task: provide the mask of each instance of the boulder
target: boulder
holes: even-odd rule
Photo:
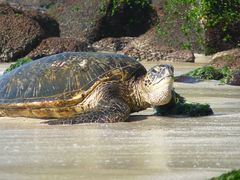
[[[30,52],[27,56],[28,57],[32,59],[36,59],[47,56],[60,53],[63,52],[72,51],[70,52],[87,51],[93,51],[93,49],[88,43],[84,42],[71,38],[67,38],[51,37],[53,38],[44,39],[37,48]]]
[[[174,82],[189,83],[197,83],[203,80],[199,79],[186,75],[181,75],[176,77],[175,78]]]
[[[20,10],[17,9],[12,7],[7,3],[1,3],[1,0],[0,3],[0,15],[11,15],[18,14],[22,14]]]
[[[240,85],[240,48],[236,48],[231,50],[219,52],[214,55],[213,54],[212,60],[210,63],[213,67],[220,68],[228,67],[232,72],[230,80],[227,83],[231,85]]]
[[[59,25],[57,21],[55,19],[44,13],[42,13],[36,10],[31,9],[27,9],[21,6],[18,6],[16,5],[13,7],[8,4],[4,3],[0,4],[0,14],[3,15],[22,15],[27,17],[33,20],[38,21],[36,22],[40,25],[44,32],[44,36],[45,38],[50,37],[59,37],[60,35]]]
[[[12,7],[8,4],[0,4],[0,62],[6,62],[15,61],[20,58],[25,56],[27,54],[39,44],[44,38],[54,36],[59,36],[59,30],[58,23],[52,18],[46,15],[36,11],[24,11],[20,9]]]
[[[17,5],[34,8],[36,9],[47,8],[52,5],[59,2],[62,2],[62,0],[0,0],[0,3],[10,3],[12,5]]]
[[[173,48],[161,45],[157,39],[156,38],[156,32],[155,28],[152,28],[144,34],[136,38],[127,44],[124,49],[120,51],[117,53],[125,54],[132,57],[136,58],[137,60],[156,61],[164,60],[167,61],[171,61],[190,62],[194,62],[195,58],[193,53],[191,51],[187,50],[177,50]]]
[[[210,27],[206,29],[205,36],[205,52],[207,55],[216,53],[217,52],[228,50],[238,47],[240,40],[240,23],[239,21],[237,22],[228,24],[227,27],[224,27],[224,23],[220,23],[218,24],[214,27]],[[240,10],[239,8],[238,12]]]
[[[36,21],[40,25],[44,32],[44,38],[53,37],[59,37],[60,35],[60,31],[58,22],[53,18],[46,14],[31,10],[32,11],[26,11],[25,10],[24,15]]]
[[[141,8],[129,5],[127,1],[119,1],[107,0],[103,1],[95,0],[88,1],[82,0],[69,0],[62,3],[58,3],[54,6],[48,9],[47,11],[51,16],[56,18],[60,25],[61,37],[76,38],[82,40],[87,40],[92,43],[106,37],[138,36],[143,33],[147,31],[151,25],[154,14],[154,12],[150,5],[146,5],[146,7]],[[113,2],[116,3],[120,2],[118,7],[113,7]],[[134,3],[135,5],[138,4],[140,3]]]
[[[14,61],[24,56],[29,52],[30,52],[32,48],[37,46],[37,45],[42,39],[44,35],[44,32],[39,24],[35,21],[23,15],[19,15],[15,14],[17,15],[1,15],[0,18],[0,62],[5,62]]]
[[[112,53],[123,50],[127,45],[128,44],[135,39],[133,38],[135,37],[121,37],[119,38],[104,38],[92,44],[94,49],[97,51],[103,51],[114,52]]]
[[[233,85],[240,86],[240,70],[236,70],[238,71],[234,71],[232,74],[232,78],[229,80],[228,84],[230,85]]]
[[[230,68],[232,70],[236,70],[240,69],[240,48],[236,48],[231,50],[219,52],[214,55],[213,56],[211,61],[210,64],[211,65],[217,68],[221,68],[226,67]]]
[[[18,10],[24,9],[24,13],[28,8],[35,9],[46,12],[52,17],[58,21],[60,26],[61,37],[74,38],[92,43],[106,37],[127,37],[125,36],[135,37],[140,35],[148,30],[156,20],[156,14],[154,10],[151,6],[151,0],[145,0],[140,3],[137,1],[125,1],[106,0],[102,1],[96,0],[87,1],[81,0],[36,0],[32,1],[25,0],[21,1],[13,0],[7,0],[5,1],[15,3],[14,6]],[[30,16],[40,23],[43,29],[45,29],[43,25],[53,24],[51,23],[41,23],[42,19],[46,21],[42,16],[34,15],[28,12],[26,15]],[[50,32],[50,30],[55,28],[47,28],[46,32]],[[50,34],[52,35],[45,37],[58,36]],[[44,10],[40,8],[44,6]],[[60,32],[55,30],[53,32]]]
[[[163,60],[171,61],[184,62],[193,62],[191,63],[195,62],[195,58],[194,53],[190,50],[177,50],[179,51],[175,51],[171,53],[170,53],[164,57],[163,56]]]

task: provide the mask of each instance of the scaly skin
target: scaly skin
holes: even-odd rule
[[[50,125],[63,124],[69,124],[92,123],[110,123],[121,122],[126,121],[130,114],[131,113],[135,112],[151,107],[151,104],[147,103],[144,98],[149,98],[149,94],[143,91],[142,87],[144,82],[146,82],[142,79],[137,81],[130,81],[130,83],[124,84],[117,82],[109,82],[102,85],[98,88],[88,97],[83,101],[83,107],[80,103],[78,106],[82,108],[86,108],[85,110],[78,114],[72,117],[68,118],[62,118],[57,120],[53,120],[45,122]],[[170,85],[168,85],[164,88],[157,91],[162,95],[160,99],[158,94],[158,104],[166,104],[171,101],[172,97],[172,83],[166,83]],[[173,82],[172,78],[169,79]],[[90,107],[89,109],[86,107]]]
[[[126,120],[131,112],[131,109],[128,104],[130,100],[130,97],[126,96],[122,96],[123,92],[127,89],[123,86],[122,87],[117,84],[117,82],[110,82],[112,83],[108,83],[104,84],[100,87],[87,98],[86,99],[83,103],[78,105],[77,108],[81,107],[81,109],[84,105],[85,110],[78,114],[72,117],[68,118],[50,121],[46,122],[51,125],[60,124],[68,124],[91,123],[110,123],[124,121]]]

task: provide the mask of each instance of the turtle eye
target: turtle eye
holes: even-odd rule
[[[161,72],[163,68],[162,66],[155,66],[152,70],[153,73],[157,74]]]
[[[174,73],[174,67],[172,66],[170,66],[172,73]]]
[[[155,68],[153,69],[152,70],[153,73],[158,73],[156,69]]]

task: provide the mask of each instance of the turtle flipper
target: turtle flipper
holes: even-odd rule
[[[87,112],[83,113],[81,113],[73,117],[69,118],[60,119],[47,121],[46,123],[50,125],[65,124],[71,124],[90,123],[109,123],[122,122],[126,120],[129,116],[130,112],[130,108],[127,103],[126,103],[122,100],[118,98],[116,98],[104,102],[100,102],[96,107]]]

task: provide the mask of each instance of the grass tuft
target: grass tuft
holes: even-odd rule
[[[238,170],[234,170],[230,172],[222,174],[221,176],[212,178],[209,180],[240,180],[240,169]]]
[[[186,74],[187,75],[195,78],[207,80],[219,80],[223,78],[223,74],[220,70],[215,68],[211,66],[203,66],[205,67],[198,68]]]
[[[17,68],[18,67],[22,66],[24,64],[28,63],[32,61],[32,59],[28,58],[22,58],[18,59],[15,63],[10,65],[10,67],[5,70],[3,74],[7,73]]]
[[[228,67],[220,68],[222,69],[215,68],[212,66],[203,66],[205,67],[198,68],[194,70],[187,73],[186,75],[191,77],[203,80],[219,80],[223,83],[228,83],[232,77],[232,72]]]

